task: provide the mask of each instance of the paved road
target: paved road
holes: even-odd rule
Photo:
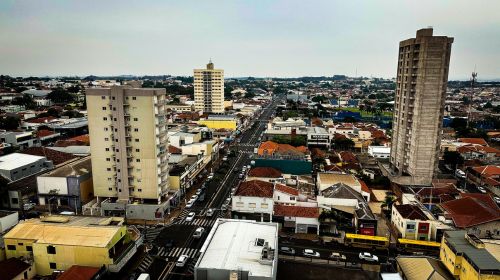
[[[152,280],[159,279],[191,279],[195,264],[199,256],[199,251],[217,218],[222,217],[230,217],[230,209],[223,207],[227,200],[231,195],[232,188],[237,186],[242,167],[250,164],[250,157],[260,140],[261,134],[266,128],[267,122],[274,113],[276,107],[281,100],[273,100],[262,111],[259,117],[252,121],[249,125],[225,151],[235,151],[235,156],[228,156],[228,160],[214,163],[214,169],[215,177],[219,177],[221,181],[205,181],[204,201],[197,201],[190,209],[183,209],[178,218],[173,221],[165,227],[149,228],[144,231],[147,241],[152,241],[153,249],[147,253],[138,268],[138,272],[145,272],[150,274]],[[183,267],[176,267],[175,263],[180,255],[189,255],[189,262]],[[193,234],[198,227],[203,227],[206,233],[200,238],[194,238]],[[195,218],[191,221],[187,221],[186,217],[191,212],[195,212]],[[209,208],[215,210],[214,215],[209,218],[206,214]],[[174,244],[168,247],[167,244]]]

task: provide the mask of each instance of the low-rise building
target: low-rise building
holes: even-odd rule
[[[437,259],[429,257],[421,256],[400,256],[396,258],[397,266],[398,271],[402,277],[402,279],[411,280],[431,279],[434,280],[454,280],[453,276],[449,273],[443,264]]]
[[[274,223],[266,223],[244,220],[218,219],[214,225],[200,251],[201,254],[194,268],[194,280],[236,279],[263,280],[274,280],[277,276],[278,254],[278,224]]]
[[[492,279],[500,279],[500,270],[499,261],[485,248],[485,244],[475,235],[469,234],[465,231],[446,231],[441,242],[440,259],[451,274],[457,279],[477,279],[481,280]]]
[[[238,219],[249,219],[259,221],[271,221],[272,217],[274,202],[273,203],[274,184],[268,182],[257,180],[241,182],[232,198],[232,217]]]
[[[2,131],[0,134],[0,142],[9,144],[16,147],[19,147],[21,150],[26,148],[40,145],[40,141],[37,137],[35,132],[31,131]]]
[[[6,211],[0,210],[0,233],[6,232],[8,230],[16,225],[19,221],[19,213],[16,211]]]
[[[409,204],[405,204],[401,205],[393,205],[392,210],[391,221],[392,223],[398,231],[398,234],[400,238],[428,241],[431,240],[431,222],[425,214],[417,205]]]
[[[29,263],[29,261],[25,261],[19,258],[9,258],[0,262],[0,271],[1,273],[0,278],[8,280],[18,280],[33,279],[36,275],[36,270],[32,263]]]
[[[368,154],[373,157],[375,158],[384,159],[388,159],[390,156],[390,152],[391,148],[390,147],[382,146],[369,146],[368,149]]]
[[[274,208],[273,221],[282,223],[284,229],[290,229],[294,233],[298,233],[319,234],[320,225],[319,218],[319,207],[294,206],[275,204]]]
[[[0,157],[0,175],[7,179],[11,181],[15,181],[34,174],[44,170],[52,168],[52,163],[46,160],[48,159],[41,156],[37,156],[20,153],[13,153]]]
[[[50,275],[56,270],[65,270],[74,265],[90,266],[99,268],[105,266],[110,272],[119,272],[135,253],[140,242],[140,234],[132,228],[128,230],[123,224],[123,218],[106,218],[74,216],[46,216],[39,219],[30,219],[18,224],[4,236],[7,258],[15,258],[24,257],[33,261],[38,275],[43,276]]]
[[[92,200],[94,195],[93,187],[91,161],[90,157],[86,157],[55,169],[42,175],[37,177],[37,188],[39,203],[41,205],[50,205],[65,206],[71,209],[76,213],[81,213],[82,206]]]
[[[239,121],[236,116],[222,115],[210,115],[205,119],[199,120],[198,123],[199,125],[203,125],[211,129],[217,130],[218,129],[224,129],[228,130],[233,131],[237,130],[239,125]]]

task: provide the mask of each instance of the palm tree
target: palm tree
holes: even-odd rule
[[[392,195],[386,195],[384,201],[383,200],[381,205],[383,209],[384,208],[390,211],[392,209],[392,205],[395,203],[396,199],[396,197]]]

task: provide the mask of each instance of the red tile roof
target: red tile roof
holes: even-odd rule
[[[345,151],[343,151],[339,153],[339,155],[343,162],[355,163],[359,162],[358,161],[355,155],[351,152]]]
[[[25,122],[30,123],[46,123],[51,121],[57,118],[50,116],[49,117],[45,117],[30,119],[25,121]]]
[[[319,216],[319,208],[315,207],[292,206],[290,206],[282,205],[278,204],[274,204],[274,215],[276,216],[293,217],[316,218],[320,217]]]
[[[484,146],[488,145],[486,141],[482,138],[458,138],[459,143],[460,142],[473,144],[486,145]]]
[[[500,175],[500,166],[490,165],[486,165],[488,166],[481,166],[472,168],[473,170],[482,175],[486,177],[492,176],[495,175]]]
[[[71,154],[58,151],[41,147],[31,147],[23,150],[21,153],[33,155],[46,157],[47,159],[53,161],[54,165],[58,165],[67,161],[77,158],[77,157]]]
[[[273,183],[257,180],[252,180],[250,181],[242,182],[239,186],[235,194],[235,196],[241,196],[262,197],[266,197],[271,198],[273,197],[274,185]]]
[[[456,227],[461,228],[466,228],[490,222],[500,220],[500,209],[495,204],[495,208],[491,207],[494,203],[490,197],[478,197],[466,196],[466,197],[446,202],[440,204],[442,208],[446,211],[448,215],[453,221]]]
[[[70,138],[67,140],[78,141],[85,143],[90,144],[90,139],[88,134],[84,134],[86,135],[82,135]]]
[[[50,130],[38,130],[36,133],[36,135],[38,138],[47,136],[55,134],[56,133]]]
[[[299,191],[297,189],[287,186],[279,184],[276,184],[275,189],[276,190],[281,192],[290,194],[291,195],[297,196],[299,195]]]
[[[257,167],[250,169],[250,170],[248,174],[249,177],[256,177],[273,178],[277,178],[281,177],[282,173],[277,169],[270,167]]]
[[[73,265],[56,279],[59,280],[90,280],[96,275],[99,270],[99,268],[84,266]]]
[[[413,220],[428,220],[428,218],[418,206],[410,204],[405,204],[401,205],[394,205],[395,208],[400,214],[403,218]]]
[[[171,154],[182,154],[182,149],[176,147],[171,145],[169,145],[168,148],[168,152]]]
[[[469,197],[478,199],[482,201],[487,205],[492,208],[495,209],[497,208],[497,205],[493,199],[491,199],[490,195],[486,194],[478,193],[461,193],[460,195],[462,198]]]
[[[361,186],[362,191],[369,193],[370,193],[370,189],[369,188],[363,180],[358,179],[359,182]]]

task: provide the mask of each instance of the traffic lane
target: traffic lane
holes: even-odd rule
[[[303,256],[303,249],[311,249],[320,253],[320,259],[329,259],[332,252],[336,252],[345,255],[348,262],[365,263],[369,264],[373,264],[376,262],[370,262],[359,259],[359,253],[364,252],[368,252],[377,256],[379,260],[377,263],[383,263],[387,262],[387,250],[370,250],[359,248],[347,248],[347,247],[340,249],[330,249],[323,246],[317,245],[313,246],[292,244],[288,243],[280,243],[278,248],[284,247],[293,248],[295,251],[295,256]]]

